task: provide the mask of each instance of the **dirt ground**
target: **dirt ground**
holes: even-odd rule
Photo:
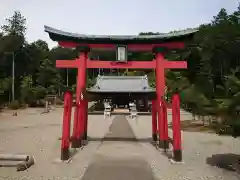
[[[34,156],[37,163],[26,171],[20,172],[16,172],[16,168],[0,168],[0,179],[29,179],[33,180],[38,179],[81,179],[85,180],[96,179],[102,180],[115,179],[143,179],[176,180],[185,179],[196,180],[200,179],[219,180],[232,180],[239,179],[238,173],[231,170],[213,166],[215,164],[209,161],[213,159],[212,156],[219,155],[218,161],[222,162],[221,158],[229,153],[236,155],[240,155],[240,140],[229,137],[221,137],[214,134],[187,132],[183,132],[183,152],[184,164],[171,164],[169,160],[162,150],[158,150],[150,144],[151,134],[151,116],[143,116],[135,120],[126,119],[122,116],[113,116],[109,119],[104,120],[102,115],[90,115],[89,118],[88,130],[90,138],[89,144],[85,147],[77,152],[70,163],[65,163],[59,162],[60,152],[60,144],[62,117],[62,113],[63,109],[59,108],[45,114],[40,114],[42,109],[32,109],[20,110],[17,116],[13,116],[11,111],[0,113],[0,153],[12,153],[29,154]],[[181,113],[184,119],[185,114]]]

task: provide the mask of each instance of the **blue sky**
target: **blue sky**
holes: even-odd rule
[[[165,32],[182,29],[196,27],[201,24],[211,21],[213,16],[217,14],[221,8],[226,8],[229,13],[235,10],[238,5],[238,0],[4,0],[0,6],[0,24],[5,23],[4,19],[12,15],[14,10],[19,10],[27,19],[27,40],[31,42],[40,39],[47,41],[51,47],[57,44],[52,42],[44,31],[42,26],[46,25],[71,32],[75,32],[85,34],[114,35],[130,35],[137,34],[140,32]]]

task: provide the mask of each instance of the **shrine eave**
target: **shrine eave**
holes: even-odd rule
[[[103,94],[101,93],[106,94],[116,94],[120,93],[127,94],[137,94],[141,93],[144,94],[155,93],[156,91],[155,89],[151,89],[151,88],[144,90],[135,91],[131,91],[125,90],[126,91],[121,90],[117,91],[116,89],[116,91],[108,90],[99,90],[95,88],[90,88],[86,90],[88,91],[86,92],[91,93],[96,93]]]
[[[120,99],[124,100],[133,99],[141,99],[146,98],[150,100],[155,99],[156,99],[156,91],[140,92],[127,92],[117,91],[113,92],[99,91],[91,91],[87,90],[86,92],[87,96],[87,99],[92,100],[109,99],[107,98],[114,99]]]
[[[127,36],[119,35],[89,35],[73,33],[67,32],[53,28],[48,26],[44,26],[45,30],[49,35],[49,36],[53,41],[62,42],[69,42],[83,44],[122,44],[126,45],[131,44],[157,44],[175,42],[185,41],[185,40],[190,38],[198,31],[197,29],[193,29],[175,32],[173,33],[169,33],[157,35],[125,35]]]

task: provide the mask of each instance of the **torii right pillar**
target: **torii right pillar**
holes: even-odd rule
[[[167,48],[159,47],[154,49],[156,64],[156,96],[157,96],[156,100],[157,116],[158,123],[159,145],[162,148],[167,149],[169,146],[168,127],[166,118],[162,118],[164,117],[160,107],[164,98],[165,86],[166,86],[165,79],[165,69],[186,69],[187,67],[187,62],[185,61],[169,61],[164,58],[164,53],[166,49]],[[182,132],[178,132],[177,134],[181,133]],[[183,42],[183,46],[184,48],[184,44]]]

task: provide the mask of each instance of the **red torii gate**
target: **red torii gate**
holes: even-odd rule
[[[69,33],[61,31],[45,26],[45,31],[48,32],[52,40],[58,41],[59,45],[63,47],[74,48],[78,48],[80,53],[78,58],[74,60],[56,60],[56,67],[61,68],[78,68],[76,95],[76,105],[80,107],[75,109],[74,126],[72,137],[72,147],[77,148],[81,146],[81,139],[87,140],[87,109],[88,104],[87,99],[81,99],[80,94],[86,89],[86,69],[93,68],[103,68],[126,69],[155,69],[156,73],[156,100],[153,100],[152,107],[153,110],[152,115],[152,137],[154,141],[157,141],[157,123],[159,127],[158,134],[159,132],[159,144],[163,144],[164,148],[167,148],[168,144],[168,135],[167,122],[163,117],[167,115],[162,112],[160,107],[166,107],[162,98],[164,94],[165,86],[165,69],[187,69],[187,61],[167,61],[164,57],[164,49],[175,49],[184,48],[183,38],[178,42],[171,41],[179,36],[173,34],[173,37],[170,42],[161,40],[161,43],[156,43],[156,39],[163,39],[157,36],[154,38],[145,38],[145,43],[133,42],[132,38],[125,37],[125,43],[122,43],[131,51],[153,51],[155,54],[155,58],[151,61],[135,61],[120,63],[115,60],[109,61],[99,60],[95,61],[88,58],[88,54],[91,49],[99,48],[110,49],[116,49],[116,44],[120,44],[119,37],[112,37],[112,39],[108,36],[103,36],[95,37],[97,36],[88,37]],[[62,151],[62,159],[68,159],[69,157],[68,151],[69,141],[70,141],[66,134],[63,136]],[[177,147],[174,147],[175,160],[181,161],[181,143],[175,143]],[[175,142],[181,142],[180,124],[176,123],[174,127],[179,130],[175,137]],[[186,37],[196,32],[196,30],[183,33],[180,37]],[[69,135],[69,124],[65,130]],[[68,107],[66,113],[69,114],[70,109]],[[106,42],[106,38],[110,43],[101,43]],[[173,112],[175,118],[177,113]]]

